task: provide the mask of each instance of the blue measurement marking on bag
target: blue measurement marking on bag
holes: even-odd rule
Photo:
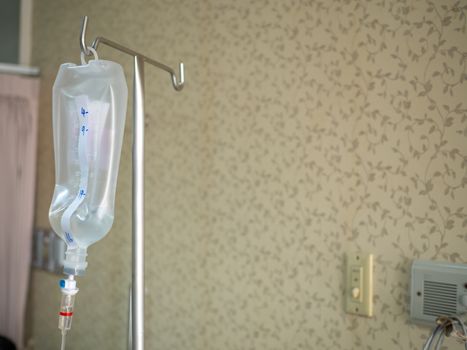
[[[81,108],[81,114],[83,117],[87,117],[86,116],[89,112],[85,109],[82,107]]]
[[[85,132],[89,131],[88,127],[87,129],[85,125],[82,125],[81,130],[81,131],[84,137],[85,133]]]
[[[74,242],[73,238],[71,234],[67,232],[65,232],[65,236],[68,243],[72,243]]]
[[[88,140],[87,142],[88,120],[91,115],[89,108],[90,105],[88,96],[83,95],[81,96],[77,96],[74,101],[74,108],[76,108],[78,120],[80,119],[78,133],[78,150],[79,166],[80,180],[78,192],[77,192],[75,197],[63,214],[61,221],[61,225],[64,232],[67,245],[72,248],[76,247],[77,245],[72,233],[71,224],[72,218],[84,200],[87,191],[89,171],[87,148]]]

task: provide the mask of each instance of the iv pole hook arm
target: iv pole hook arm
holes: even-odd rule
[[[180,62],[179,67],[179,75],[180,79],[178,79],[174,69],[166,65],[144,55],[124,46],[103,37],[96,37],[91,46],[93,48],[97,51],[97,49],[100,43],[106,45],[135,57],[141,57],[144,61],[165,71],[169,73],[171,77],[173,87],[177,91],[182,91],[184,84],[184,66],[183,62]],[[88,48],[86,44],[86,34],[88,19],[87,15],[82,18],[80,37],[80,48],[83,53],[88,56],[93,54]]]

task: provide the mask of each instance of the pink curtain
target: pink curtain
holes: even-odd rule
[[[30,266],[34,210],[35,178],[37,141],[38,98],[39,84],[38,78],[0,74],[0,335],[5,336],[15,342],[19,350],[23,348],[25,312]]]

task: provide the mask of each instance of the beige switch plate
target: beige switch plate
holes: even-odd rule
[[[373,295],[373,254],[355,253],[348,253],[346,261],[346,279],[345,294],[346,312],[363,316],[372,317],[373,315],[373,307],[372,303]]]

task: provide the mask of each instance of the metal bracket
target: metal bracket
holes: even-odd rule
[[[175,71],[170,67],[162,63],[157,61],[131,49],[126,47],[106,38],[97,36],[94,40],[90,46],[97,51],[99,44],[103,44],[111,47],[120,51],[128,54],[132,56],[141,58],[142,60],[167,72],[171,75],[171,78],[173,86],[176,91],[179,91],[183,89],[184,81],[184,66],[183,62],[179,62],[179,74],[180,78],[178,81]],[[88,20],[88,16],[84,16],[82,20],[80,36],[80,44],[81,52],[88,56],[93,55],[86,44],[86,33]]]

